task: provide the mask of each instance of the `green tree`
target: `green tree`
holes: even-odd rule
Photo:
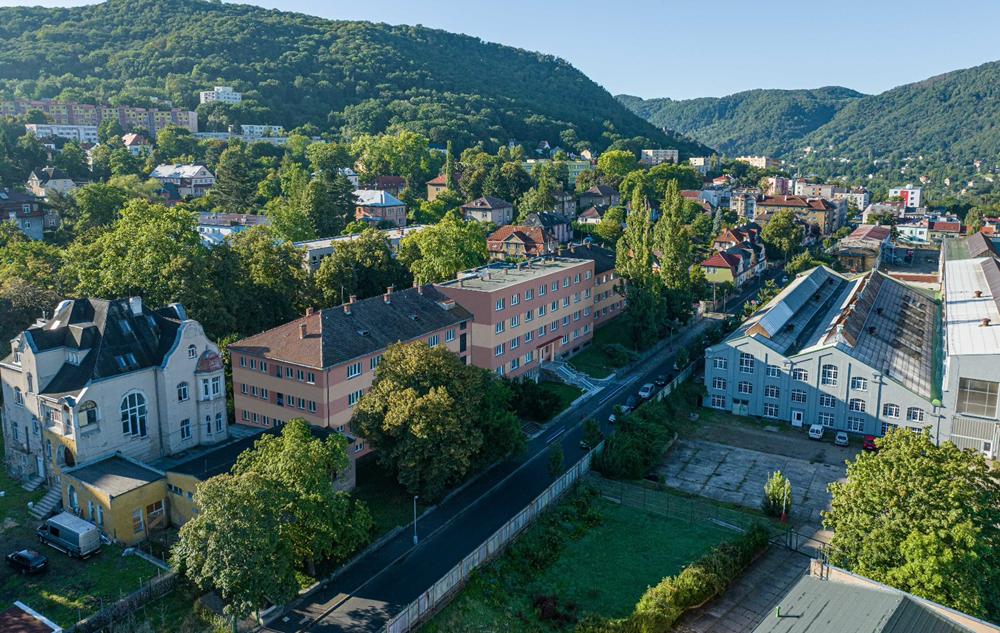
[[[761,506],[762,511],[768,516],[781,516],[779,515],[790,513],[792,500],[791,487],[790,481],[779,471],[774,472],[765,483],[763,491],[764,491]]]
[[[218,162],[215,166],[215,181],[210,194],[213,200],[217,201],[220,207],[227,212],[234,213],[247,213],[251,211],[256,197],[256,183],[255,172],[245,144],[239,141],[231,141],[219,157]]]
[[[69,176],[75,180],[79,180],[89,177],[90,173],[87,163],[86,157],[79,143],[75,140],[68,140],[53,158],[54,165],[65,171]]]
[[[604,152],[598,157],[596,166],[607,180],[607,184],[616,187],[629,173],[640,169],[635,154],[629,151],[621,150],[610,150]]]
[[[613,244],[617,243],[618,239],[622,236],[627,210],[621,206],[614,206],[607,210],[601,220],[594,229],[594,233],[601,238]]]
[[[975,616],[996,620],[1000,615],[1000,487],[981,454],[961,450],[948,441],[935,446],[928,431],[913,433],[907,428],[894,429],[878,442],[878,453],[863,453],[847,465],[847,481],[830,483],[829,489],[833,496],[831,510],[824,513],[824,527],[834,530],[830,551],[830,561],[853,572]]]
[[[592,449],[597,446],[603,438],[603,434],[597,420],[592,417],[589,417],[584,420],[582,434],[582,442]]]
[[[486,261],[487,253],[484,227],[480,223],[463,221],[456,212],[449,212],[438,224],[429,226],[418,232],[409,234],[401,241],[399,255],[400,262],[408,266],[413,278],[422,283],[447,281],[454,278],[459,271],[480,265]]]
[[[979,232],[983,225],[983,213],[978,209],[974,208],[969,210],[965,217],[965,222],[967,233],[970,235]]]
[[[547,466],[547,471],[550,477],[551,478],[555,478],[562,472],[564,465],[564,452],[561,443],[555,442],[550,447],[548,451]]]
[[[340,241],[335,246],[331,254],[323,258],[313,278],[322,307],[335,306],[345,302],[347,298],[354,294],[359,300],[383,294],[390,287],[405,288],[411,284],[411,276],[401,263],[393,256],[384,236],[377,230],[367,227],[358,234],[357,239]]]
[[[291,546],[296,560],[306,562],[308,575],[315,576],[315,561],[332,557],[343,560],[364,544],[372,524],[370,515],[362,501],[352,501],[347,491],[335,491],[334,479],[351,465],[346,452],[347,440],[343,434],[331,434],[324,440],[313,437],[308,424],[300,417],[286,422],[278,436],[265,434],[255,442],[253,448],[240,454],[232,472],[237,477],[252,473],[262,475],[277,483],[288,495],[280,511],[287,519],[280,528]]]
[[[626,298],[626,311],[622,319],[635,349],[644,349],[652,344],[658,337],[660,328],[666,316],[666,305],[661,295],[662,279],[653,272],[654,255],[653,224],[648,206],[634,210],[626,216],[626,227],[616,246],[616,268],[621,280],[617,290]]]
[[[139,175],[143,169],[143,161],[138,157],[134,155],[125,147],[117,147],[111,151],[108,164],[112,176],[122,176]]]
[[[125,131],[122,127],[117,118],[107,118],[102,120],[98,127],[98,143],[102,144],[106,144],[112,139],[116,138],[120,140],[125,133]]]
[[[306,213],[317,235],[327,237],[338,236],[353,218],[357,201],[351,181],[340,173],[324,172],[318,177],[314,178],[307,183],[303,202]]]
[[[770,257],[780,252],[782,260],[786,258],[801,249],[804,235],[803,229],[795,221],[795,213],[790,209],[781,209],[765,224],[761,231],[761,238],[768,250]]]

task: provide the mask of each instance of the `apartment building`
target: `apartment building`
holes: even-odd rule
[[[618,317],[624,310],[626,303],[624,296],[618,292],[618,287],[622,281],[616,271],[616,251],[595,245],[592,241],[582,244],[570,245],[568,255],[580,259],[588,259],[594,262],[594,272],[592,308],[593,323],[595,328],[600,326]]]
[[[222,244],[226,238],[254,226],[261,225],[269,226],[272,217],[265,215],[226,213],[213,213],[199,212],[197,229],[202,242],[206,245],[212,247]]]
[[[650,167],[665,163],[678,164],[679,160],[679,152],[675,149],[642,149],[640,153],[640,163],[645,166]]]
[[[104,119],[116,119],[124,130],[131,130],[138,126],[148,129],[154,138],[159,130],[168,125],[174,125],[186,128],[192,132],[198,132],[198,121],[196,112],[172,108],[168,110],[137,108],[127,106],[93,105],[74,102],[61,102],[47,99],[43,100],[16,99],[0,101],[0,115],[8,115],[12,116],[26,114],[33,110],[39,110],[46,114],[54,126],[92,126],[96,129]]]
[[[365,190],[355,190],[355,195],[358,201],[355,210],[355,219],[367,221],[374,226],[383,221],[391,222],[400,227],[405,227],[407,221],[405,204],[387,191],[381,190]]]
[[[808,182],[803,178],[799,178],[794,183],[793,195],[809,198],[824,198],[833,199],[835,194],[847,192],[846,188],[830,184],[820,183],[812,183]]]
[[[764,156],[741,156],[734,159],[736,161],[746,163],[758,169],[777,168],[780,166],[780,161],[776,158]]]
[[[577,160],[555,161],[548,159],[528,159],[520,163],[521,167],[530,174],[535,166],[541,164],[550,164],[565,165],[568,173],[568,182],[563,186],[572,186],[579,174],[593,167],[593,165],[590,160]]]
[[[234,91],[232,87],[228,86],[214,86],[213,90],[199,92],[200,103],[219,102],[232,104],[233,103],[239,103],[242,99],[242,93]]]
[[[11,353],[0,362],[6,458],[16,476],[26,479],[39,478],[53,484],[65,468],[117,453],[144,463],[200,445],[217,443],[229,436],[223,366],[218,348],[209,340],[198,322],[189,319],[179,303],[156,311],[145,307],[139,297],[110,301],[90,298],[62,301],[51,316],[19,334],[11,342]]]
[[[852,187],[848,190],[843,192],[835,192],[831,199],[837,201],[842,199],[853,205],[855,209],[862,211],[867,208],[870,202],[870,195],[868,191],[865,187]]]
[[[688,159],[689,165],[703,177],[707,175],[710,165],[710,157],[692,157]]]
[[[41,207],[41,202],[37,197],[10,189],[0,187],[0,221],[7,221],[15,223],[20,231],[32,239],[41,240],[44,232],[43,225],[45,214]]]
[[[461,305],[473,315],[471,327],[471,359],[473,364],[490,369],[503,376],[536,376],[542,362],[566,357],[578,351],[591,342],[593,331],[594,260],[580,258],[548,256],[517,264],[496,263],[459,273],[458,279],[434,285],[438,290]]]
[[[916,208],[921,206],[922,196],[922,187],[913,187],[910,183],[903,187],[890,188],[889,193],[889,198],[900,198],[904,206],[908,208]]]
[[[942,410],[940,372],[935,365],[941,349],[935,335],[941,318],[932,293],[905,284],[876,271],[850,279],[827,268],[817,267],[797,278],[725,340],[706,349],[705,405],[739,414],[786,421],[795,426],[819,424],[832,430],[861,434],[884,435],[889,427],[906,426],[917,431],[929,425],[935,442],[951,437]]]
[[[422,341],[431,346],[444,345],[469,363],[472,314],[433,286],[416,286],[360,301],[351,301],[339,307],[318,311],[308,310],[302,318],[229,345],[231,351],[236,422],[262,429],[277,426],[293,418],[302,418],[312,425],[342,433],[348,437],[352,465],[340,478],[339,486],[348,489],[354,486],[354,460],[370,453],[370,446],[349,427],[353,408],[373,382],[374,372],[386,348],[391,344]]]
[[[208,192],[215,183],[215,176],[202,164],[161,164],[152,171],[149,177],[157,180],[164,184],[171,184],[175,186],[179,195],[184,196],[201,196]]]
[[[775,213],[780,210],[789,208],[793,210],[797,218],[810,225],[818,226],[822,235],[830,235],[846,222],[846,200],[835,202],[822,198],[806,198],[799,196],[772,196],[766,195],[758,198],[754,204],[755,220],[763,216]]]
[[[460,206],[464,220],[487,222],[499,227],[514,222],[514,204],[492,196],[484,196]]]
[[[81,143],[98,144],[98,125],[64,125],[42,124],[25,124],[25,128],[26,132],[32,132],[37,138],[54,137],[59,137],[77,141]]]
[[[294,242],[293,245],[303,251],[304,257],[304,265],[311,274],[317,270],[323,258],[331,254],[338,244],[358,239],[361,233],[344,235],[328,238],[323,238]],[[427,226],[418,224],[409,226],[381,230],[393,256],[397,254],[402,239],[425,228]]]

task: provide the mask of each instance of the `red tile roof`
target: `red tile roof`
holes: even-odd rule
[[[891,228],[877,225],[861,225],[848,236],[851,238],[865,238],[874,239],[879,241],[883,241],[891,235]]]
[[[706,267],[710,266],[719,267],[729,267],[734,274],[738,266],[740,259],[737,255],[725,252],[717,252],[707,259],[701,262],[699,266]]]
[[[487,249],[492,252],[503,252],[503,243],[514,240],[524,243],[525,255],[538,255],[546,253],[546,245],[555,245],[555,238],[540,227],[535,227],[519,225],[504,225],[487,237]]]

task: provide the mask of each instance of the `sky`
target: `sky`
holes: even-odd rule
[[[965,0],[954,7],[936,0],[716,0],[707,3],[690,0],[312,0],[257,0],[250,4],[339,19],[422,25],[475,36],[488,41],[551,54],[566,60],[612,93],[680,99],[708,96],[721,96],[755,88],[814,88],[839,84],[866,93],[875,93],[949,71],[1000,59],[1000,45],[994,33],[1000,8],[997,0]],[[34,0],[33,4],[56,7],[91,3],[79,0]],[[0,0],[0,7],[26,3]]]

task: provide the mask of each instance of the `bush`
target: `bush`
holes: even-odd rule
[[[562,402],[558,395],[529,379],[520,378],[516,379],[504,379],[513,394],[512,402],[515,414],[520,418],[542,422],[549,420],[562,409]]]
[[[604,448],[594,461],[594,469],[609,478],[626,479],[640,479],[658,462],[672,433],[668,423],[668,407],[673,406],[663,401],[645,403],[624,419],[616,413],[616,432],[608,436],[605,440]]]
[[[775,471],[764,485],[764,494],[762,499],[761,508],[765,515],[770,516],[780,516],[784,511],[787,515],[791,510],[791,499],[792,501],[790,481],[779,471]]]
[[[607,343],[602,346],[602,351],[607,355],[614,365],[619,366],[623,366],[638,358],[638,354],[619,343]]]
[[[603,436],[600,426],[596,419],[589,417],[584,420],[583,426],[582,437],[583,441],[588,447],[593,448],[599,444]]]
[[[554,478],[562,472],[564,464],[564,454],[562,446],[560,443],[556,442],[550,448],[548,452],[548,459],[547,470],[550,477]]]

